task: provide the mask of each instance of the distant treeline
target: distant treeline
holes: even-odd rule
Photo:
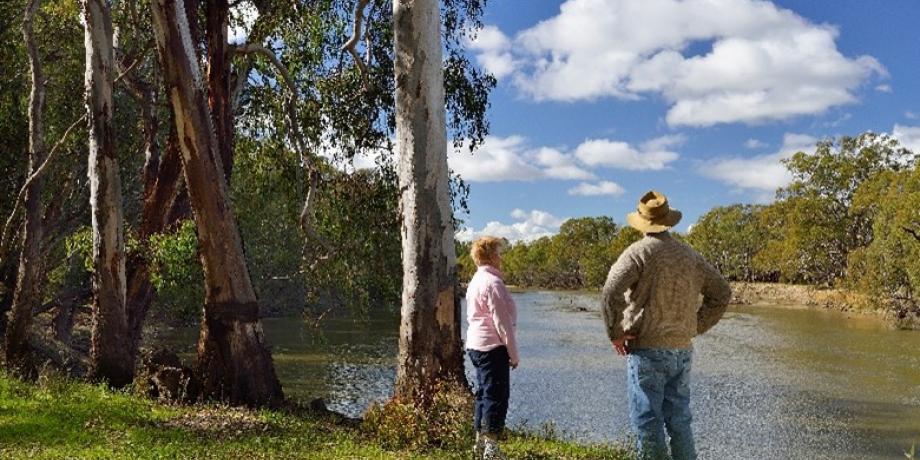
[[[847,288],[902,311],[916,310],[916,294],[920,288],[920,174],[916,167],[916,155],[891,138],[871,133],[819,142],[813,153],[800,152],[784,161],[793,181],[777,191],[775,201],[768,205],[734,205],[714,208],[698,220],[686,235],[677,235],[698,250],[728,278],[737,281],[770,281]],[[596,289],[602,285],[609,268],[623,250],[640,236],[637,231],[615,224],[609,216],[571,219],[564,223],[557,235],[514,244],[505,252],[503,269],[507,283],[527,287],[571,289]],[[465,245],[460,248],[461,277],[470,277],[474,268]]]

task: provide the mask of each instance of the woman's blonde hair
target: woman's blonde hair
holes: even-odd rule
[[[497,265],[499,255],[505,244],[504,239],[488,236],[484,236],[473,242],[470,252],[471,257],[477,266],[486,265]]]

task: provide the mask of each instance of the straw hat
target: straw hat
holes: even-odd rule
[[[658,233],[663,232],[674,226],[681,220],[682,214],[680,211],[670,208],[666,196],[656,191],[649,191],[640,198],[636,212],[627,214],[627,223],[634,228],[644,233]]]

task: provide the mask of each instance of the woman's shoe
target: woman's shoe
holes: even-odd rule
[[[484,438],[477,432],[475,435],[475,440],[474,445],[472,450],[473,456],[473,460],[480,460],[483,458],[484,448]]]
[[[490,436],[483,436],[483,449],[482,460],[507,460],[507,458],[500,450],[497,438]]]

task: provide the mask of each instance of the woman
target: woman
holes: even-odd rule
[[[503,459],[498,444],[498,439],[504,429],[510,394],[510,370],[518,367],[519,361],[515,338],[516,307],[502,279],[500,251],[504,240],[492,237],[483,237],[472,243],[471,256],[478,268],[469,284],[466,297],[468,328],[466,342],[469,356],[476,370],[477,388],[475,394],[474,427],[476,434],[474,456],[486,459]]]

